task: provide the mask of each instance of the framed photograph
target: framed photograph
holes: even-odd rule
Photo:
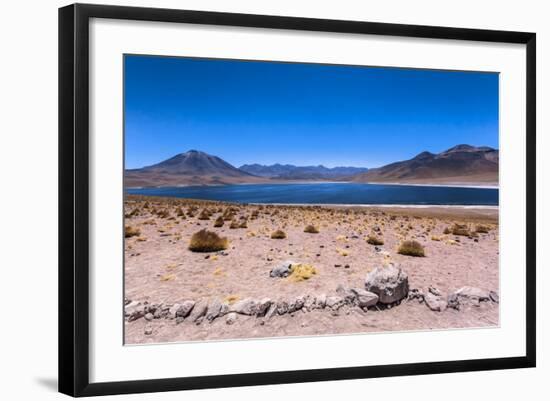
[[[74,396],[83,396],[534,367],[535,363],[535,33],[223,13],[78,4],[59,9],[59,391]]]

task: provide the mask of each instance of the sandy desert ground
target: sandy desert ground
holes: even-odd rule
[[[169,198],[127,196],[125,203],[125,340],[126,344],[265,337],[480,327],[493,327],[499,324],[499,262],[498,209],[433,207],[425,208],[383,207],[346,207],[243,205]],[[338,298],[342,289],[365,288],[365,278],[374,268],[397,265],[408,275],[409,296],[390,305],[378,304],[363,308],[345,303],[329,307],[315,307],[316,299]],[[259,316],[233,312],[233,305],[241,305],[248,300],[270,300],[273,306],[284,301],[296,307],[290,313],[270,313]],[[204,228],[228,239],[226,249],[214,252],[194,252],[188,249],[192,235]],[[459,308],[446,307],[448,296],[463,287],[472,287],[492,296],[479,301],[475,296]],[[270,277],[270,270],[286,261],[306,267],[306,274],[298,275],[297,270],[287,277]],[[415,240],[424,248],[425,257],[416,257],[398,253],[399,246],[405,240]],[[440,311],[428,306],[427,296],[445,304]],[[189,314],[181,313],[181,305],[191,302],[195,307]],[[286,238],[271,238],[276,229],[284,231]],[[315,226],[319,233],[303,232],[307,225]],[[383,241],[383,245],[373,245],[368,242],[369,237]],[[296,298],[305,302],[297,307],[293,303]],[[217,313],[209,316],[213,304]]]

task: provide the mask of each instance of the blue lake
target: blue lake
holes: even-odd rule
[[[292,184],[248,184],[217,186],[201,186],[150,188],[138,188],[126,189],[126,193],[144,195],[211,200],[244,203],[316,204],[393,204],[428,205],[498,205],[499,197],[498,189],[400,185],[349,183],[294,183]]]

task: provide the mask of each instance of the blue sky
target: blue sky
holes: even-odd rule
[[[125,55],[125,150],[126,168],[136,168],[153,164],[191,149],[201,150],[220,157],[237,167],[245,163],[310,165],[375,167],[411,157],[425,150],[436,153],[461,143],[498,147],[498,73],[485,73],[343,66],[294,63],[259,62]]]

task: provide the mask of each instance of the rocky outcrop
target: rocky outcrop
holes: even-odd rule
[[[392,304],[401,300],[407,296],[409,291],[408,276],[398,265],[391,264],[385,267],[377,267],[367,275],[365,282],[365,289],[370,292],[375,293],[379,298],[379,302],[383,304]]]

